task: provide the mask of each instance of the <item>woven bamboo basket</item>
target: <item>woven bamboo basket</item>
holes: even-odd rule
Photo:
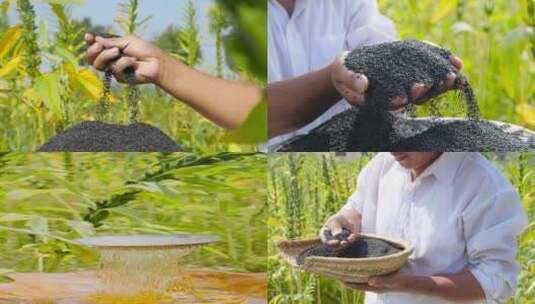
[[[313,239],[294,241],[282,241],[277,244],[287,262],[293,266],[301,268],[308,271],[337,279],[345,282],[358,283],[366,283],[371,276],[376,276],[389,274],[397,271],[404,266],[413,250],[412,246],[405,241],[386,238],[368,234],[361,234],[359,237],[380,239],[396,245],[404,249],[399,252],[391,255],[380,257],[358,258],[346,258],[328,257],[312,256],[306,257],[303,265],[299,266],[296,261],[297,258],[302,251],[306,249],[321,243],[320,239]]]

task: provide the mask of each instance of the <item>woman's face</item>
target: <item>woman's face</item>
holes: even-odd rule
[[[442,154],[442,152],[392,152],[391,154],[400,165],[407,169],[414,170],[423,170],[428,166]]]

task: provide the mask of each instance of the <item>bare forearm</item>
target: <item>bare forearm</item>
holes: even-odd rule
[[[299,77],[288,80],[272,83],[268,85],[269,107],[269,135],[272,137],[292,131],[312,121],[328,109],[342,98],[332,84],[330,66],[320,70],[309,73]]]
[[[484,298],[484,293],[480,285],[473,275],[468,271],[463,271],[458,273],[447,275],[429,276],[431,277],[419,276],[415,276],[408,284],[406,291],[438,297],[452,301],[466,301],[482,299]]]
[[[244,84],[237,82],[220,79],[200,72],[193,69],[168,55],[164,55],[161,61],[161,75],[155,83],[161,88],[178,99],[184,102],[209,119],[223,127],[231,129],[238,127],[247,117],[253,108],[261,101],[262,95],[262,89],[257,86]]]

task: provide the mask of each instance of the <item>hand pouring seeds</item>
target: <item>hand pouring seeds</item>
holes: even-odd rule
[[[523,151],[535,148],[535,132],[513,125],[481,119],[479,110],[474,93],[466,77],[450,63],[450,51],[415,40],[405,40],[362,47],[354,50],[347,56],[345,63],[349,70],[366,75],[370,81],[366,96],[366,106],[347,110],[333,117],[328,121],[312,130],[306,135],[289,140],[275,150],[282,152],[315,151],[430,151]],[[456,75],[455,88],[463,98],[467,118],[443,118],[433,100],[428,102],[435,117],[416,119],[389,112],[390,103],[393,98],[399,96],[408,98],[409,103],[408,110],[412,109],[411,88],[415,83],[423,83],[429,86],[428,98],[444,92],[446,77],[450,72]],[[456,109],[453,99],[448,104],[449,108]]]
[[[97,111],[97,121],[83,122],[57,135],[51,139],[40,148],[38,152],[58,152],[62,151],[69,152],[174,152],[183,150],[173,140],[157,128],[146,124],[137,123],[139,112],[139,91],[136,85],[136,77],[134,69],[128,67],[124,72],[124,77],[129,86],[126,100],[128,107],[128,118],[130,125],[125,126],[121,125],[105,123],[106,118],[110,105],[112,70],[109,66],[105,72],[103,82],[103,91]],[[94,34],[104,38],[118,38],[119,36],[104,33]],[[119,59],[123,55],[121,54],[115,60]]]

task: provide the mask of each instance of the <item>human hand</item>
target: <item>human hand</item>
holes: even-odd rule
[[[434,97],[445,92],[449,90],[455,89],[456,76],[455,72],[452,71],[446,75],[446,78],[442,84],[439,88],[430,94],[430,90],[432,89],[432,84],[415,83],[411,89],[412,102],[416,104],[422,104]],[[458,71],[463,70],[463,62],[459,57],[455,55],[451,55],[449,59],[451,65]],[[407,104],[408,102],[407,98],[399,97],[395,97],[399,100],[396,101],[403,106]],[[423,41],[430,45],[439,48],[441,47],[437,45],[428,41]]]
[[[366,75],[360,74],[349,70],[345,65],[345,60],[349,52],[344,52],[336,58],[336,59],[331,65],[331,81],[338,92],[351,104],[355,106],[364,106],[366,102],[365,99],[365,94],[368,88],[369,81]],[[451,72],[447,75],[442,87],[432,94],[429,94],[433,85],[422,83],[416,83],[412,86],[411,91],[412,102],[416,104],[422,104],[436,95],[455,88],[456,73]],[[391,101],[390,106],[391,110],[397,110],[409,104],[407,96],[396,96]],[[458,70],[463,69],[463,62],[458,56],[452,55],[449,62]]]
[[[158,83],[163,73],[163,68],[164,52],[157,47],[134,36],[111,38],[105,38],[89,33],[84,37],[89,47],[87,51],[88,63],[98,70],[104,71],[111,67],[113,75],[121,82],[126,82],[124,72],[127,68],[131,68],[135,71],[136,83],[142,84],[145,83]]]
[[[357,290],[374,292],[378,293],[389,292],[399,292],[408,291],[412,289],[414,282],[419,281],[419,277],[412,275],[397,273],[395,273],[390,275],[382,276],[371,277],[367,283],[354,283],[344,282],[344,285],[349,288]]]
[[[324,226],[320,231],[320,238],[323,243],[331,247],[335,250],[340,250],[350,245],[356,241],[360,233],[361,223],[361,217],[359,213],[351,209],[343,209],[329,218],[326,222]],[[344,229],[349,231],[350,233],[347,239],[340,240],[334,237],[343,231]]]

